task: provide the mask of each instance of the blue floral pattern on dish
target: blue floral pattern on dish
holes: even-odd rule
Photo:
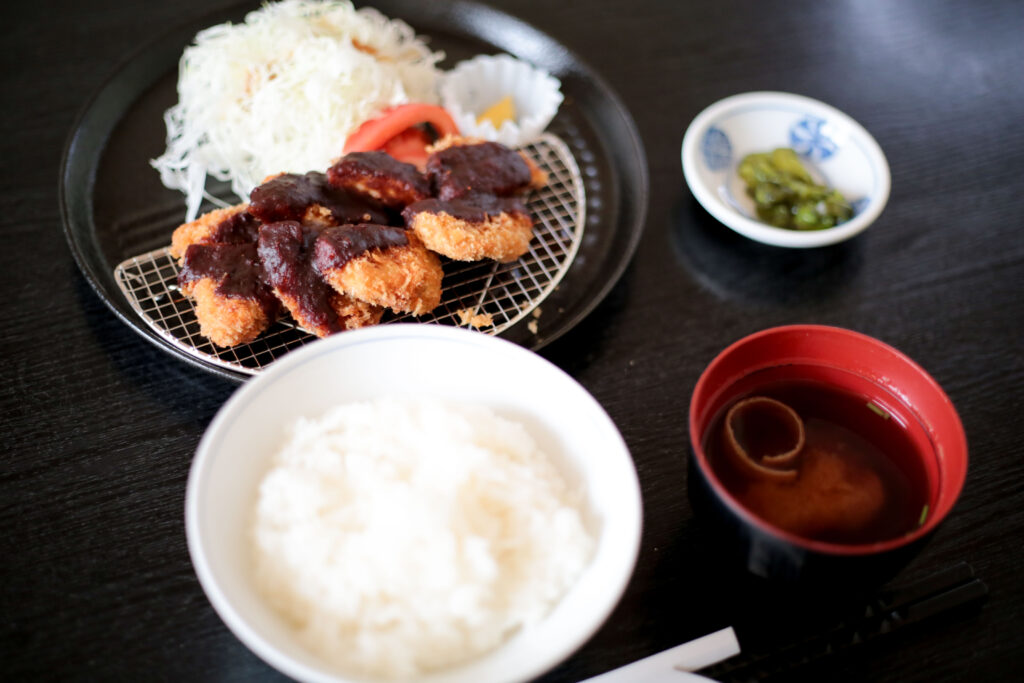
[[[870,201],[870,197],[861,197],[861,198],[854,200],[850,202],[853,211],[853,215],[856,216],[860,214],[866,208]]]
[[[838,148],[835,142],[822,131],[826,124],[825,120],[811,116],[805,116],[791,127],[789,133],[790,146],[800,155],[814,161],[822,161],[832,156]]]
[[[732,149],[728,136],[720,128],[713,126],[707,130],[703,139],[701,148],[705,164],[709,170],[716,172],[728,169],[731,165]]]

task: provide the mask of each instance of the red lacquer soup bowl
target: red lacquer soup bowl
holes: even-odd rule
[[[719,354],[703,372],[692,394],[689,415],[691,450],[688,488],[695,510],[711,524],[717,545],[755,576],[809,585],[828,585],[840,580],[852,585],[872,585],[891,577],[915,554],[952,509],[964,485],[967,469],[967,444],[962,424],[950,400],[932,377],[904,354],[872,337],[841,328],[813,325],[794,325],[763,330],[738,341]],[[815,386],[850,398],[858,411],[855,428],[870,442],[897,428],[899,435],[882,457],[893,460],[910,485],[907,489],[885,489],[894,503],[905,504],[913,497],[912,518],[905,528],[873,538],[851,536],[856,540],[802,533],[785,527],[752,501],[749,485],[737,486],[719,460],[714,445],[726,411],[740,400],[784,387]],[[801,510],[803,517],[836,515],[836,510]],[[820,506],[832,499],[818,495]]]

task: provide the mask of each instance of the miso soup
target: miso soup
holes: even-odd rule
[[[839,544],[866,544],[893,539],[913,531],[928,518],[929,483],[922,458],[930,457],[908,433],[905,420],[884,410],[867,396],[815,381],[800,379],[768,382],[734,400],[715,416],[705,434],[704,449],[714,473],[728,490],[747,510],[770,524],[806,539]],[[734,411],[727,431],[725,416],[737,402],[756,396],[771,398],[793,409],[802,423],[802,439],[797,456],[784,464],[770,463],[772,452],[791,447],[778,443],[786,425],[771,425],[772,420],[785,419],[786,411],[763,412],[751,410],[739,425],[741,410]],[[785,468],[795,470],[782,477],[773,474]],[[769,401],[748,401],[748,405],[770,405]],[[738,446],[737,430],[742,432],[743,445]],[[750,459],[762,460],[749,467]]]

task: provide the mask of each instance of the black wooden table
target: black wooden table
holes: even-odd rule
[[[730,624],[748,654],[790,653],[770,665],[716,670],[722,679],[778,676],[822,680],[1001,680],[1024,670],[1024,583],[1020,570],[1024,530],[1024,462],[1018,440],[1024,399],[1024,83],[1024,5],[1018,2],[747,2],[531,2],[499,4],[564,43],[608,80],[635,117],[648,155],[651,185],[645,232],[631,266],[610,295],[583,323],[541,352],[591,390],[619,426],[635,458],[644,494],[645,529],[639,562],[625,598],[601,632],[544,681],[576,681]],[[224,2],[130,3],[39,1],[3,5],[0,189],[2,332],[0,519],[0,676],[6,680],[280,680],[228,632],[205,599],[188,560],[183,523],[184,490],[191,455],[207,423],[237,386],[179,361],[145,341],[111,314],[78,271],[62,233],[57,197],[59,163],[75,114],[123,57],[145,41]],[[747,590],[717,564],[714,542],[693,515],[686,496],[687,400],[701,369],[728,343],[759,329],[798,321],[831,324],[865,332],[899,348],[926,368],[943,386],[962,415],[972,454],[962,499],[930,543],[893,583],[909,583],[966,561],[988,588],[989,598],[880,635],[788,647],[834,631],[836,622],[779,608],[774,596]],[[684,184],[678,154],[685,127],[700,110],[726,95],[753,90],[784,90],[822,99],[851,115],[873,133],[888,157],[894,183],[887,210],[870,230],[844,245],[802,252],[761,246],[731,233],[700,208]],[[836,606],[847,593],[835,586]]]

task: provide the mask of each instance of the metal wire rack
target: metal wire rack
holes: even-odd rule
[[[584,185],[577,165],[567,145],[557,136],[547,133],[534,142],[521,149],[549,175],[547,185],[530,196],[527,205],[535,221],[534,234],[528,253],[516,262],[501,264],[492,261],[466,262],[445,261],[442,297],[439,306],[426,316],[386,315],[381,324],[396,322],[418,322],[477,328],[484,333],[498,334],[530,315],[561,281],[578,251],[586,221]],[[285,315],[253,342],[221,349],[201,335],[193,304],[177,287],[178,264],[166,247],[124,260],[114,269],[115,280],[129,302],[146,324],[167,341],[191,356],[220,367],[253,375],[287,352],[316,338]]]

